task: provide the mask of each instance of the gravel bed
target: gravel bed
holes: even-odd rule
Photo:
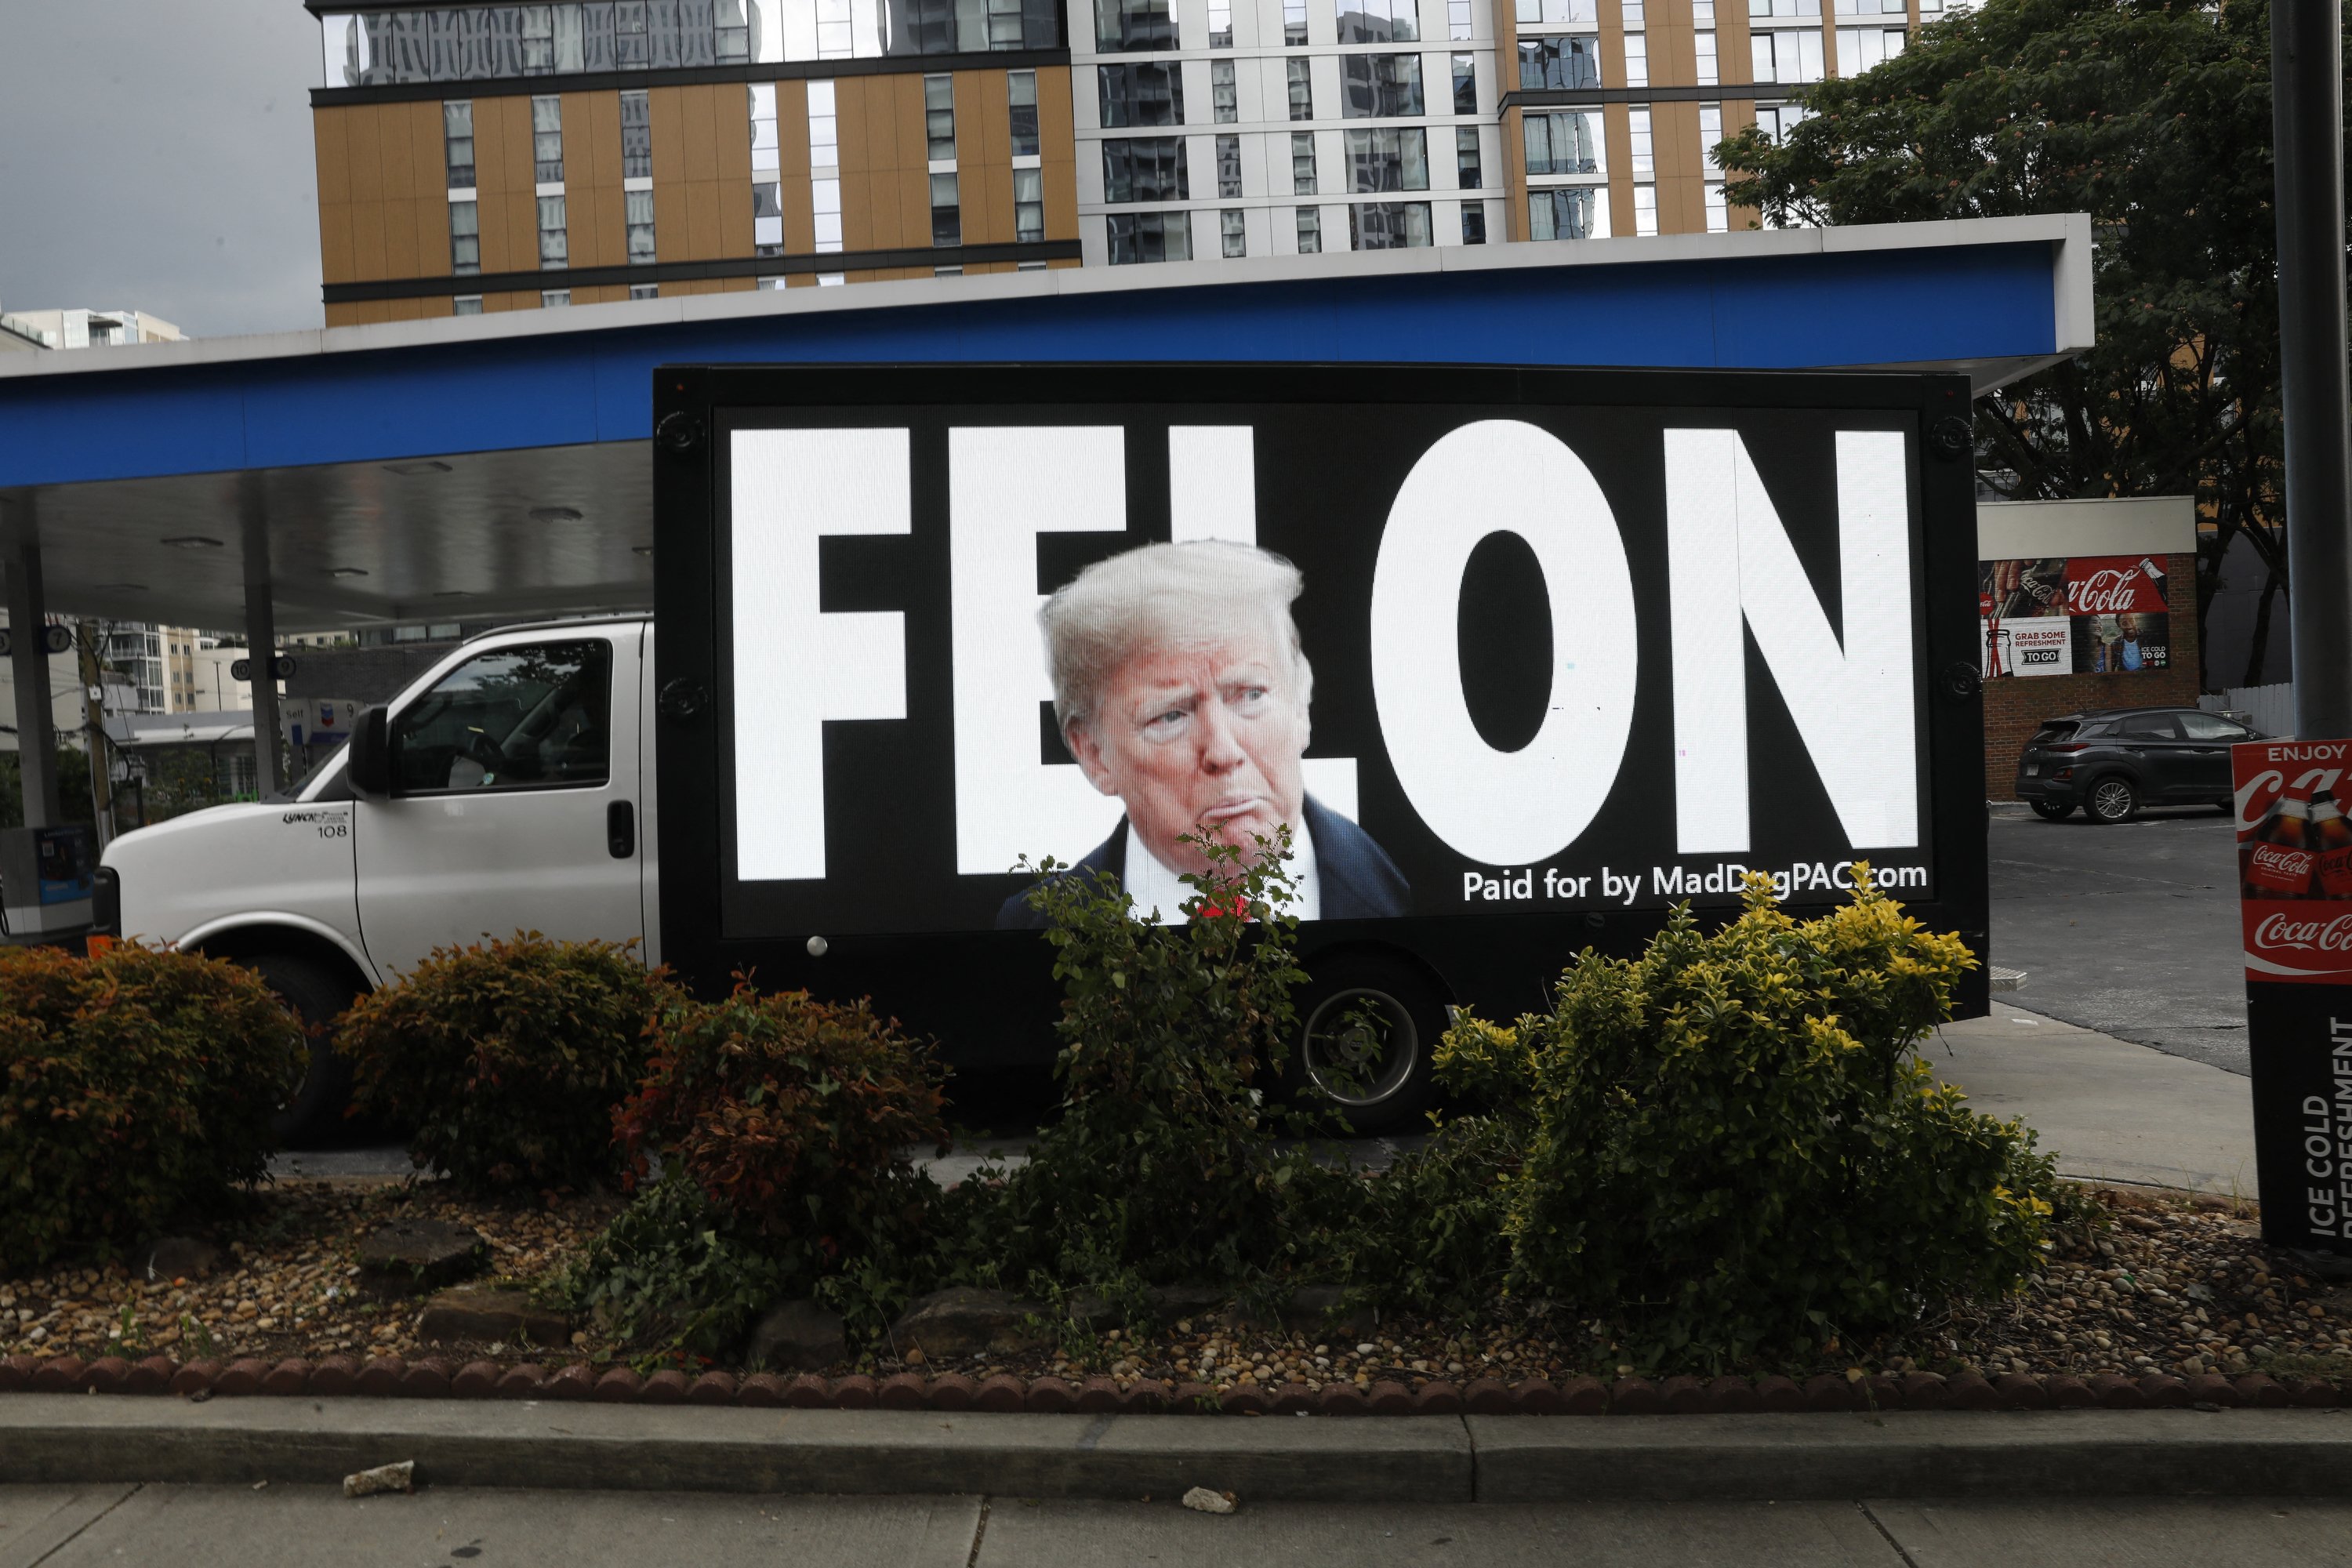
[[[361,1289],[353,1252],[366,1232],[394,1217],[441,1219],[474,1227],[490,1242],[489,1280],[528,1287],[557,1272],[618,1208],[614,1196],[559,1194],[506,1205],[461,1200],[436,1184],[287,1181],[256,1196],[250,1213],[213,1235],[228,1257],[210,1278],[142,1281],[121,1267],[67,1268],[0,1282],[0,1356],[209,1360],[405,1356],[512,1365],[554,1360],[547,1347],[424,1341],[416,1331],[424,1300],[380,1301]],[[2096,1189],[2106,1221],[2063,1234],[2027,1291],[1990,1310],[1952,1310],[1885,1343],[1837,1347],[1814,1364],[1742,1369],[1801,1378],[1824,1373],[2124,1375],[2268,1373],[2280,1377],[2352,1379],[2352,1289],[2300,1273],[2261,1244],[2253,1206],[2130,1189]],[[1050,1350],[927,1362],[920,1352],[869,1353],[828,1370],[837,1375],[1108,1378],[1120,1387],[1196,1384],[1209,1391],[1449,1384],[1632,1375],[1601,1326],[1515,1310],[1473,1322],[1394,1318],[1298,1331],[1251,1327],[1220,1314],[1181,1319],[1153,1335],[1072,1331]],[[572,1359],[627,1363],[628,1352],[582,1331],[572,1334]],[[1654,1377],[1711,1369],[1639,1368]]]

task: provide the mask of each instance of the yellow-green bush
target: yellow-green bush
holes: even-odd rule
[[[1973,1113],[1916,1058],[1915,1046],[1949,1013],[1952,984],[1973,960],[1958,939],[1927,931],[1863,879],[1852,903],[1802,923],[1780,911],[1761,879],[1751,879],[1743,914],[1717,932],[1705,932],[1685,909],[1632,962],[1585,952],[1563,974],[1553,1010],[1505,1027],[1466,1016],[1447,1036],[1437,1059],[1448,1080],[1524,1108],[1529,1123],[1524,1164],[1505,1195],[1512,1288],[1610,1319],[1637,1363],[1723,1364],[1898,1327],[1933,1300],[2012,1289],[2039,1256],[2055,1185],[2051,1160],[2034,1153],[2030,1131]]]
[[[17,1273],[70,1251],[110,1252],[152,1236],[164,1224],[215,1210],[235,1188],[261,1177],[271,1148],[270,1117],[308,1059],[303,1028],[251,971],[194,954],[122,944],[92,958],[47,947],[0,947],[0,1275]]]

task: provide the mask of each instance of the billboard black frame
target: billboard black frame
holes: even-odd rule
[[[839,999],[872,995],[878,1009],[939,1037],[966,1066],[1033,1065],[1049,1058],[1055,997],[1048,945],[1035,932],[983,931],[824,936],[821,956],[801,939],[729,937],[719,917],[726,765],[716,694],[728,689],[720,637],[727,585],[719,580],[716,431],[721,409],[1040,405],[1365,404],[1819,409],[1901,416],[1918,487],[1917,691],[1934,890],[1908,909],[1932,929],[1958,932],[1979,960],[1955,997],[1959,1017],[1989,1011],[1989,903],[1970,383],[1958,373],[1677,371],[1461,365],[1155,363],[1149,363],[666,365],[654,374],[656,753],[661,955],[690,985],[714,992],[749,970],[762,989],[803,988]],[[1583,946],[1630,955],[1664,922],[1664,910],[1631,910],[1316,921],[1300,930],[1307,961],[1375,948],[1409,954],[1449,998],[1502,1017],[1542,1005],[1544,984]],[[1702,908],[1702,918],[1727,919],[1728,909]]]

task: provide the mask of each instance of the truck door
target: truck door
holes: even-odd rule
[[[353,831],[362,938],[379,970],[406,972],[436,947],[531,930],[557,938],[628,940],[643,935],[636,805],[641,626],[504,642],[472,655],[392,716],[389,730],[394,793],[389,799],[357,801]]]

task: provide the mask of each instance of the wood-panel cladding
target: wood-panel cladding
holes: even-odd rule
[[[314,141],[318,168],[322,279],[331,283],[390,278],[446,275],[449,270],[441,109],[437,102],[346,106],[314,111]]]
[[[562,94],[562,115],[570,265],[578,268],[620,265],[625,262],[625,219],[618,94],[612,91]]]
[[[845,78],[835,80],[845,249],[851,251],[929,245],[930,240],[928,166],[922,77],[912,75]]]
[[[700,260],[751,255],[750,126],[747,89],[741,83],[651,89],[648,94],[656,219],[656,259],[663,261]],[[805,142],[805,100],[803,96],[802,137]]]
[[[1078,236],[1076,153],[1069,68],[1041,68],[1036,71],[1041,158],[1045,206],[1045,235],[1047,239],[1076,239]]]

